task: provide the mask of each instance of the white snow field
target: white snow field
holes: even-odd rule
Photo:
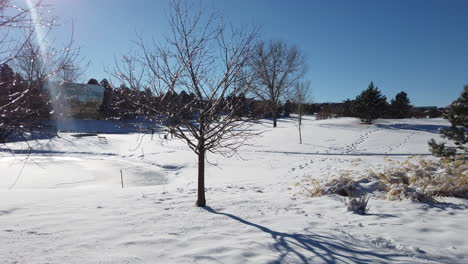
[[[270,128],[271,122],[265,121],[253,129],[266,131],[240,150],[240,157],[227,158],[208,154],[207,176],[207,208],[195,208],[197,158],[180,140],[165,140],[159,135],[123,134],[105,134],[77,138],[71,133],[61,133],[59,138],[30,142],[35,148],[25,164],[26,143],[11,143],[1,147],[0,160],[0,263],[468,263],[468,200],[454,198],[440,198],[442,204],[427,204],[408,201],[390,201],[371,198],[369,215],[359,215],[346,211],[345,197],[329,196],[314,198],[304,195],[302,185],[311,177],[319,180],[334,177],[346,170],[357,176],[369,169],[380,169],[390,165],[388,159],[405,160],[417,154],[430,159],[427,142],[431,138],[438,138],[437,127],[449,125],[442,119],[406,120],[379,120],[375,125],[364,125],[352,117],[317,121],[308,116],[303,129],[305,144],[299,145],[297,129],[292,119],[281,119],[276,129]],[[120,182],[120,169],[123,173],[124,189]]]

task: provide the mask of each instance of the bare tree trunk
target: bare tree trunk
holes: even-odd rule
[[[273,127],[276,128],[277,126],[277,122],[278,114],[277,116],[278,110],[278,106],[277,104],[273,104],[272,108],[273,108],[272,114],[273,116]]]
[[[198,196],[196,204],[196,206],[201,207],[205,207],[206,205],[205,192],[205,183],[204,179],[205,175],[205,152],[204,148],[199,149],[198,158]]]
[[[302,121],[302,117],[300,113],[299,116],[299,122],[298,127],[300,140],[300,144],[302,144],[302,136],[301,131]]]

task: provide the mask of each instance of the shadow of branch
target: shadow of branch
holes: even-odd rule
[[[359,245],[355,243],[350,244],[349,242],[334,236],[328,236],[316,234],[312,232],[308,232],[303,234],[297,233],[287,233],[274,231],[266,227],[246,220],[231,214],[217,211],[209,207],[204,208],[211,213],[228,217],[238,222],[255,228],[270,235],[274,242],[273,249],[279,253],[279,258],[272,263],[294,262],[295,263],[315,263],[318,261],[322,263],[369,263],[373,262],[384,263],[390,263],[402,257],[408,257],[407,255],[391,253],[375,253],[375,251],[371,251],[359,249]],[[362,245],[362,248],[371,246],[370,245]]]

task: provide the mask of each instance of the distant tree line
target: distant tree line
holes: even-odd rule
[[[376,86],[371,82],[368,88],[352,100],[348,99],[340,103],[312,103],[302,102],[300,106],[292,98],[283,102],[279,100],[275,105],[276,111],[272,113],[271,100],[255,99],[251,96],[230,94],[222,98],[218,108],[223,109],[226,105],[233,104],[238,105],[234,113],[237,117],[259,118],[275,118],[288,117],[299,112],[306,115],[316,114],[318,119],[323,119],[335,117],[353,117],[360,118],[364,123],[369,123],[378,118],[411,118],[440,117],[442,113],[441,109],[433,108],[416,108],[412,106],[407,94],[403,91],[397,94],[389,103]],[[123,120],[141,117],[148,118],[155,122],[160,112],[167,108],[181,108],[181,115],[188,120],[196,118],[193,108],[201,103],[193,93],[170,91],[165,94],[155,95],[150,89],[132,89],[124,85],[114,88],[106,78],[100,82],[93,78],[87,82],[92,85],[99,85],[104,88],[103,97],[100,105],[90,105],[98,115],[92,114],[84,115],[76,112],[72,117],[79,118],[89,118]],[[24,131],[32,131],[32,128],[39,128],[44,126],[44,120],[49,120],[53,111],[49,93],[40,80],[36,81],[27,81],[17,73],[7,64],[2,64],[0,68],[0,88],[6,96],[0,97],[0,119],[1,123],[0,136],[0,142],[5,142],[7,138],[20,128]],[[72,105],[78,105],[82,108],[87,108],[84,102],[74,101]],[[165,122],[173,122],[169,117]],[[191,103],[192,109],[185,106]]]
[[[99,108],[100,118],[107,119],[121,120],[139,118],[137,117],[153,118],[157,117],[157,114],[168,109],[180,109],[180,115],[187,120],[194,119],[196,113],[193,108],[202,103],[193,92],[188,93],[184,90],[179,92],[175,91],[169,91],[160,95],[156,95],[150,90],[131,89],[125,85],[113,88],[107,80],[105,78],[98,84],[104,88],[104,92],[102,102]],[[230,94],[220,99],[218,110],[222,111],[229,105],[238,105],[232,115],[239,117],[257,118],[256,119],[264,118],[283,117],[289,117],[294,111],[296,105],[289,100],[283,103],[280,101],[276,103],[276,112],[272,113],[271,108],[271,102],[268,100],[259,100],[247,97],[245,94]],[[313,105],[307,103],[304,109],[307,109]],[[95,79],[91,79],[88,83],[93,84]],[[189,104],[193,107],[191,108],[183,107]],[[304,112],[313,114],[313,110]],[[169,123],[171,118],[168,118]]]
[[[392,119],[413,118],[428,118],[441,117],[443,110],[436,107],[413,107],[406,92],[401,91],[389,102],[372,81],[368,88],[352,100],[348,99],[340,103],[312,103],[305,101],[299,105],[292,99],[288,99],[283,102],[279,100],[274,104],[276,110],[272,111],[271,100],[264,100],[254,95],[250,97],[244,95],[229,95],[222,99],[221,105],[224,105],[235,102],[240,105],[235,114],[240,117],[263,118],[275,118],[288,117],[292,114],[299,114],[312,115],[316,114],[318,119],[324,119],[336,117],[354,117],[359,118],[365,123],[369,123],[378,118]],[[110,84],[105,78],[100,83],[95,79],[90,79],[88,84],[96,84],[104,87],[104,94],[101,106],[99,108],[100,118],[107,119],[130,119],[143,116],[153,116],[166,107],[181,107],[192,101],[194,106],[197,104],[195,94],[184,91],[179,92],[174,91],[161,95],[154,95],[150,90],[132,89],[124,85],[114,88]],[[184,109],[183,114],[187,119],[194,118],[189,109]]]
[[[354,117],[359,118],[362,122],[370,124],[376,119],[381,118],[391,119],[414,118],[430,118],[441,117],[444,110],[436,107],[413,107],[407,93],[403,91],[399,92],[389,103],[387,99],[373,82],[371,82],[366,90],[362,91],[354,100],[348,99],[340,103],[336,103],[316,104],[318,109],[317,114],[318,119],[325,119],[335,117]]]

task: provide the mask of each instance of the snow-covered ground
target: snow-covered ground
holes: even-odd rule
[[[468,200],[442,197],[443,204],[432,205],[412,202],[371,199],[369,215],[357,215],[346,211],[343,197],[331,196],[313,198],[303,195],[303,185],[311,177],[320,181],[347,171],[352,175],[359,175],[370,169],[381,169],[390,165],[389,160],[405,160],[417,154],[430,159],[427,142],[431,138],[438,138],[437,127],[449,125],[443,119],[411,120],[380,120],[374,125],[363,125],[351,117],[318,121],[306,117],[304,129],[304,144],[299,145],[297,129],[292,119],[280,120],[276,129],[271,129],[269,120],[254,128],[265,132],[240,150],[240,157],[227,158],[208,154],[207,177],[207,208],[196,208],[196,157],[180,140],[163,140],[161,135],[113,134],[76,138],[70,133],[62,133],[60,138],[31,142],[35,149],[25,164],[25,143],[9,143],[0,154],[0,263],[468,263]],[[124,190],[120,186],[121,170],[124,181]]]

